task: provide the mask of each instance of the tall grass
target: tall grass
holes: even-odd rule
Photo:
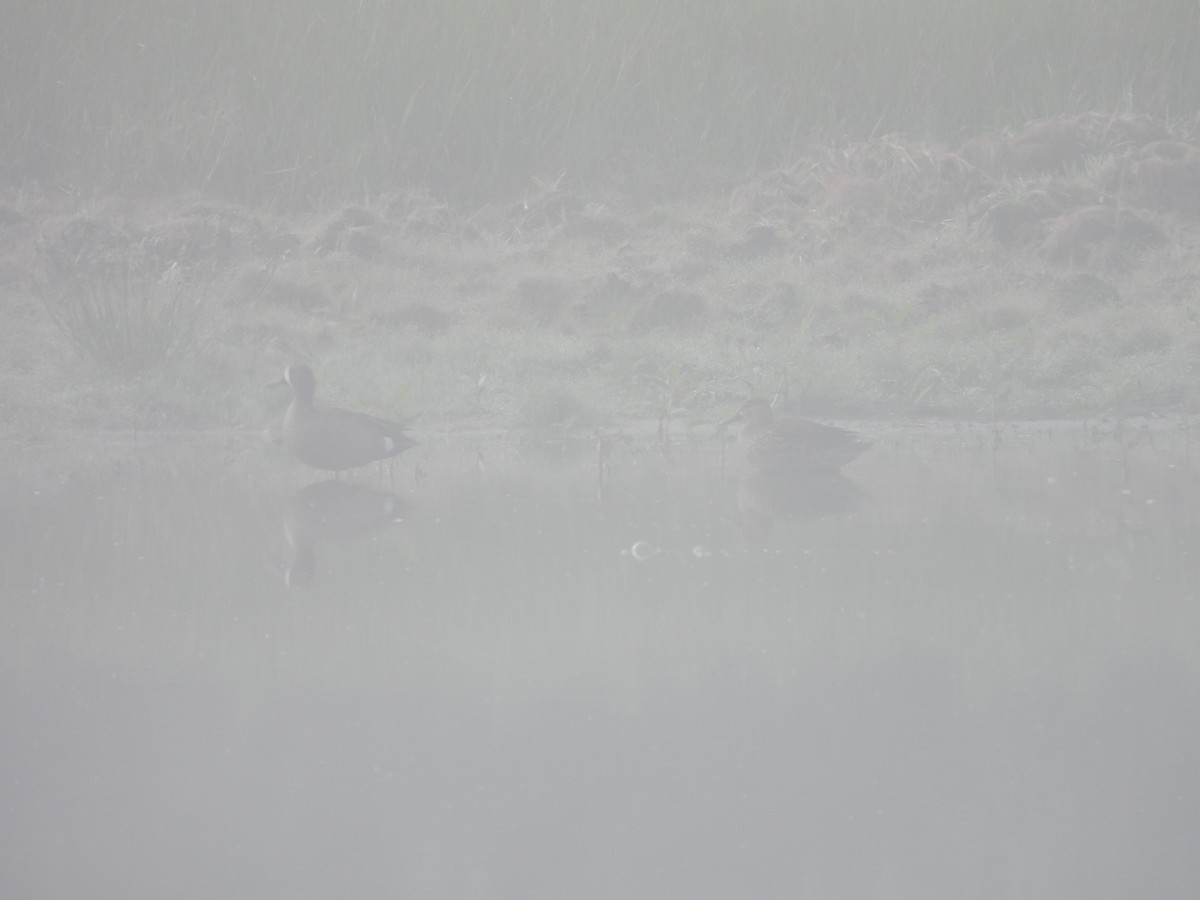
[[[674,179],[727,176],[782,162],[804,142],[855,139],[897,129],[954,140],[969,129],[1094,108],[1141,110],[1172,119],[1200,107],[1200,6],[1192,0],[608,0],[264,0],[251,4],[226,0],[97,0],[87,3],[12,0],[0,36],[1,175],[6,179],[61,179],[143,190],[202,188],[246,199],[301,205],[418,182],[467,196],[566,171],[589,178]]]
[[[40,287],[50,317],[83,358],[103,371],[129,375],[156,369],[162,365],[196,357],[203,351],[213,315],[211,291],[212,273],[202,268],[188,270],[176,265],[165,268],[137,251],[101,260],[67,259],[49,249],[42,252],[47,274]]]

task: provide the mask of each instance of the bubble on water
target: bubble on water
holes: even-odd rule
[[[655,555],[659,552],[658,548],[648,542],[643,540],[639,540],[632,545],[627,552],[631,556],[638,561],[645,561]]]

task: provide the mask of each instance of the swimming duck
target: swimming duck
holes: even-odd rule
[[[315,378],[309,365],[288,365],[282,381],[292,388],[293,398],[284,418],[283,429],[284,443],[296,458],[309,466],[329,471],[343,471],[392,457],[418,444],[405,433],[403,424],[362,413],[331,407],[321,407],[314,404]]]
[[[733,451],[751,467],[762,472],[817,471],[837,470],[862,454],[871,444],[852,431],[799,418],[777,416],[770,403],[761,397],[744,402],[735,413],[721,424],[722,429],[734,424],[741,426]]]

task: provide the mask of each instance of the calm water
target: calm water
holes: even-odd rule
[[[313,484],[275,448],[222,443],[97,446],[90,464],[58,462],[47,449],[7,451],[0,480],[0,896],[16,898],[1049,898],[1194,898],[1200,886],[1200,464],[1186,434],[1031,428],[894,434],[836,477],[777,483],[730,477],[712,441],[678,442],[668,458],[652,441],[613,442],[602,467],[596,447],[504,438],[424,445],[387,472],[363,471],[353,483]]]

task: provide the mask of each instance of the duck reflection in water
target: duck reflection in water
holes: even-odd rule
[[[733,415],[718,425],[717,435],[723,438],[729,428],[736,427],[738,432],[729,452],[730,470],[737,480],[737,502],[747,539],[761,543],[769,536],[777,519],[819,518],[840,515],[852,510],[862,496],[862,491],[839,470],[858,457],[872,445],[851,430],[777,413],[767,399],[755,398],[744,402]]]
[[[794,473],[760,472],[736,479],[736,498],[743,536],[753,544],[766,544],[777,522],[838,517],[852,512],[866,495],[855,483],[837,471],[808,470]]]
[[[404,521],[409,505],[397,495],[351,482],[328,480],[311,484],[292,495],[285,505],[283,516],[284,533],[292,552],[292,560],[285,573],[285,580],[290,588],[312,584],[315,572],[317,544],[327,540],[348,538],[368,533]]]

